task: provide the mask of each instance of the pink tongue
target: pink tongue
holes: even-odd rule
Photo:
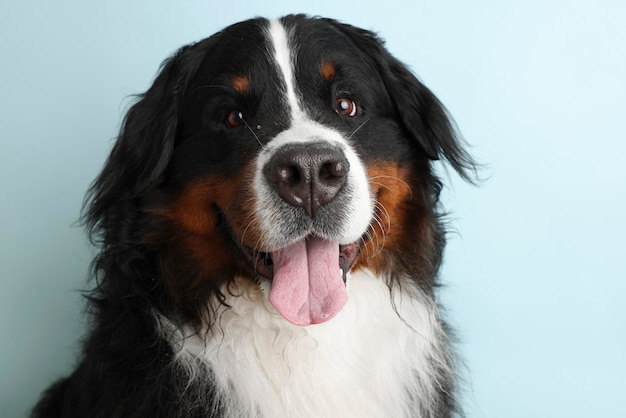
[[[328,241],[317,237],[311,237],[294,243],[271,254],[274,265],[273,281],[269,297],[269,301],[285,319],[294,324],[301,326],[325,322],[335,316],[341,309],[347,301],[347,294],[339,266],[339,246],[337,242]]]

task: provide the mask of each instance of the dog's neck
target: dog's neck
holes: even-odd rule
[[[268,417],[320,417],[324,416],[367,417],[391,416],[396,417],[433,417],[432,402],[441,385],[440,374],[446,366],[447,346],[435,303],[417,289],[412,297],[389,289],[385,281],[364,270],[352,274],[348,281],[349,300],[344,309],[328,323],[299,328],[284,320],[268,303],[264,289],[229,298],[217,324],[203,336],[187,327],[177,330],[160,320],[175,351],[178,366],[186,369],[190,377],[190,385],[203,384],[202,379],[216,379],[227,417],[257,416]],[[206,376],[207,365],[214,376]]]

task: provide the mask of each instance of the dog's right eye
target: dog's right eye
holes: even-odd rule
[[[338,114],[346,116],[353,117],[357,114],[357,106],[355,102],[345,97],[341,97],[336,100],[335,105],[335,110]]]
[[[244,124],[244,118],[243,114],[240,110],[236,109],[228,113],[228,114],[225,121],[228,127],[233,128],[238,127]]]

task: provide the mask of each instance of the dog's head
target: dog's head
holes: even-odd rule
[[[272,21],[257,19],[233,25],[211,37],[182,49],[166,61],[152,86],[128,112],[118,140],[102,172],[91,189],[87,220],[94,233],[101,233],[104,249],[96,264],[103,274],[102,289],[110,298],[130,292],[152,298],[152,304],[194,320],[216,295],[219,300],[233,279],[266,289],[270,301],[284,318],[299,325],[324,322],[338,313],[346,299],[345,282],[353,269],[368,268],[395,280],[391,271],[408,275],[426,289],[430,289],[440,262],[444,236],[435,211],[439,184],[430,163],[442,157],[466,179],[474,164],[461,145],[443,106],[401,63],[390,55],[375,34],[327,19],[313,19],[298,15]]]

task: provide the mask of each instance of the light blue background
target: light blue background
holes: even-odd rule
[[[465,403],[469,418],[588,417],[625,417],[626,335],[626,221],[626,4],[622,0],[560,1],[362,1],[260,2],[158,1],[26,1],[5,1],[0,7],[0,373],[0,416],[21,417],[45,386],[71,368],[82,326],[82,302],[77,290],[84,287],[91,252],[76,222],[83,194],[107,155],[130,95],[146,90],[161,61],[179,46],[204,37],[233,22],[258,15],[275,17],[294,10],[329,16],[381,32],[391,51],[412,67],[450,109],[477,157],[489,166],[482,174],[489,178],[480,188],[470,187],[451,174],[452,186],[442,195],[458,233],[451,236],[442,277],[448,286],[442,291],[449,318],[460,331],[462,353],[469,369]]]

